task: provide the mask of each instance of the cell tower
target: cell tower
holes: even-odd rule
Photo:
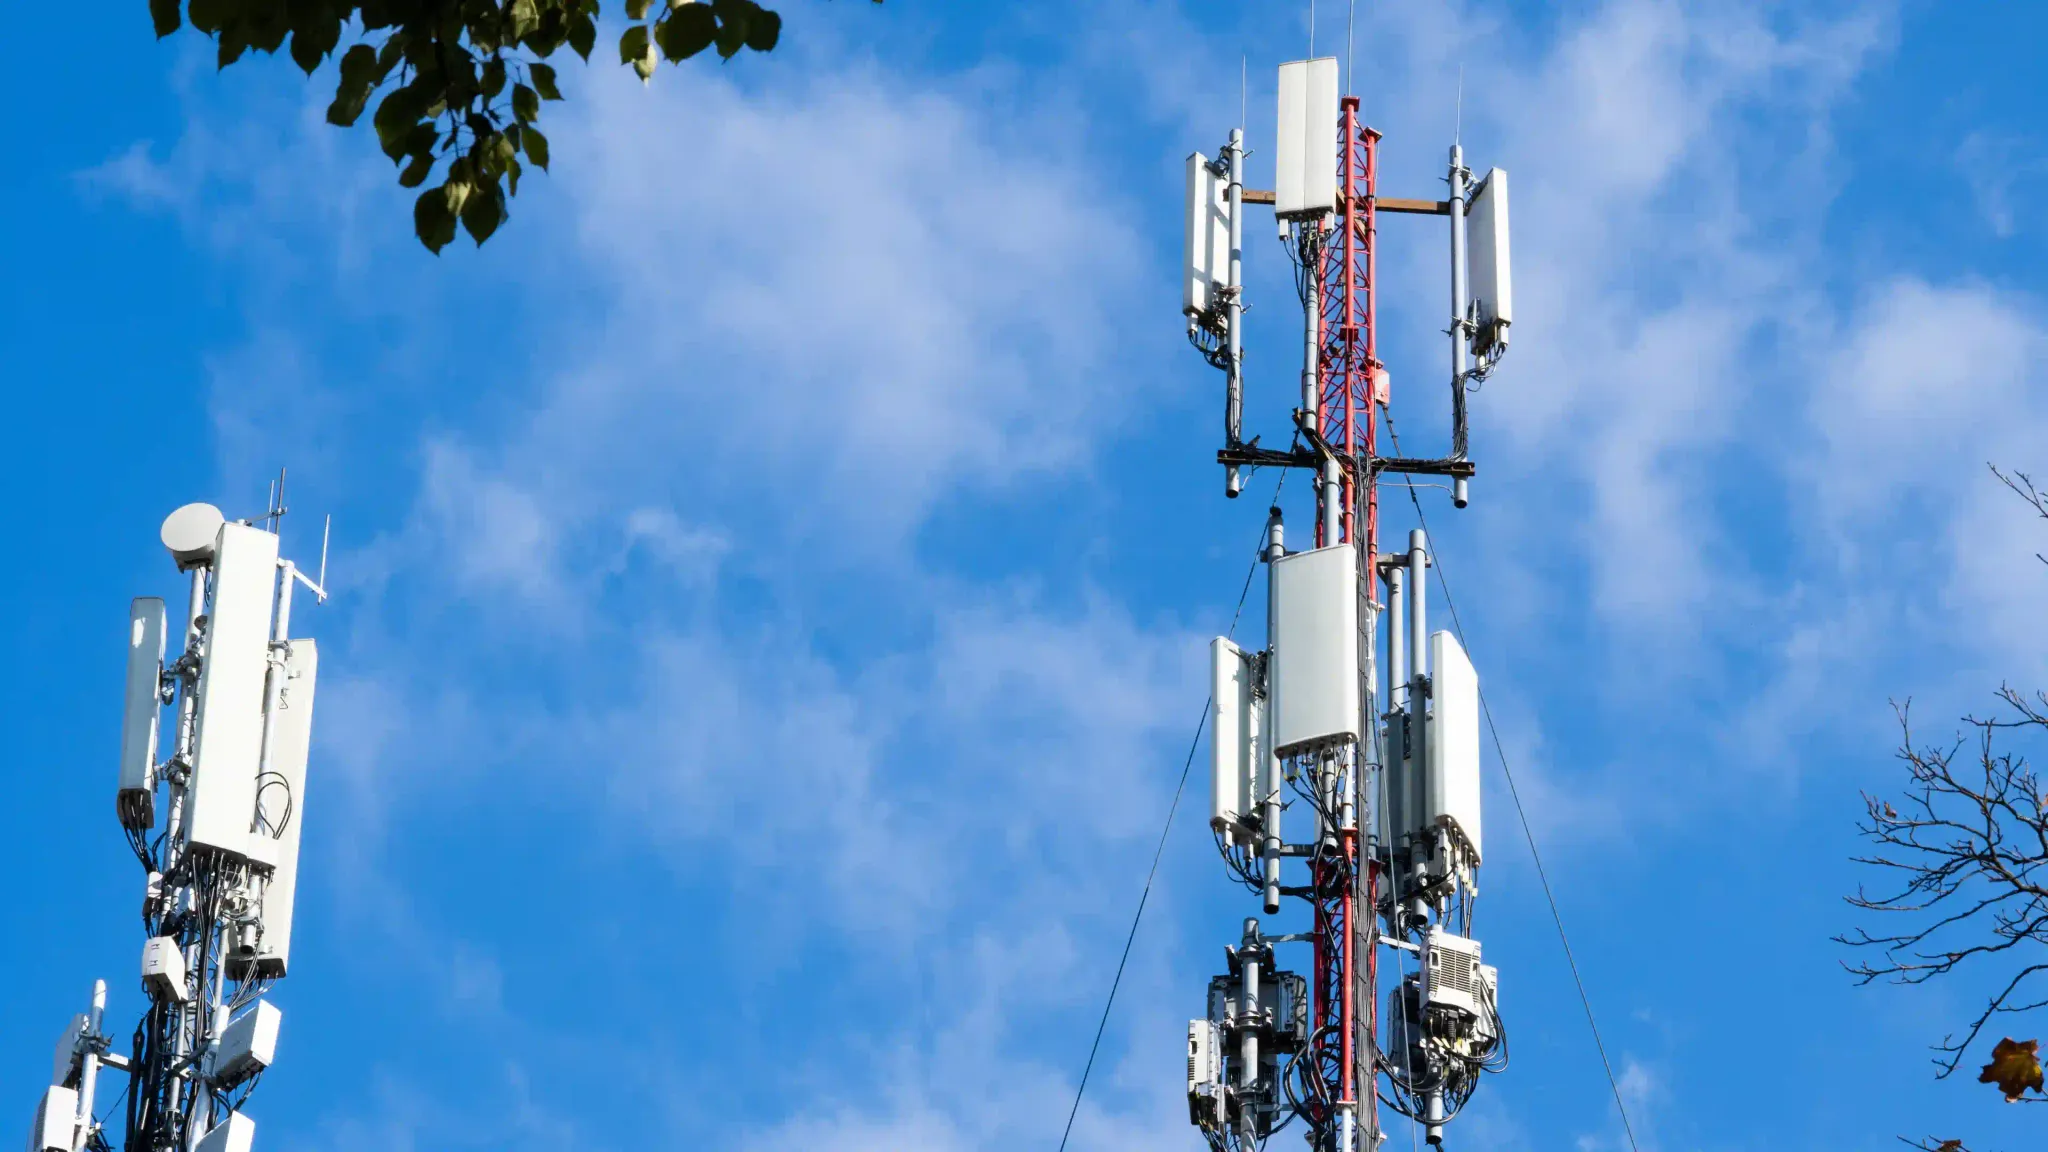
[[[1435,1146],[1486,1072],[1505,1066],[1496,969],[1483,963],[1471,923],[1481,845],[1477,676],[1453,634],[1426,630],[1428,544],[1417,528],[1403,553],[1380,555],[1378,486],[1383,476],[1448,478],[1458,508],[1469,501],[1466,394],[1505,354],[1511,320],[1506,173],[1496,168],[1475,184],[1458,145],[1450,148],[1447,201],[1399,200],[1377,194],[1379,133],[1360,122],[1358,98],[1339,95],[1337,60],[1320,58],[1281,65],[1273,191],[1244,187],[1244,130],[1232,130],[1219,160],[1189,156],[1185,304],[1191,342],[1226,376],[1224,493],[1236,498],[1251,468],[1306,469],[1315,479],[1314,548],[1288,552],[1280,507],[1269,513],[1263,555],[1268,574],[1266,649],[1253,653],[1219,637],[1212,645],[1212,824],[1225,865],[1273,917],[1288,897],[1310,905],[1308,931],[1270,934],[1254,916],[1209,986],[1207,1016],[1189,1023],[1187,1083],[1191,1118],[1216,1152],[1251,1152],[1297,1118],[1315,1152],[1374,1152],[1382,1140],[1377,1101],[1417,1121]],[[1376,432],[1391,386],[1377,347],[1377,228],[1384,212],[1446,218],[1451,262],[1450,452],[1439,459],[1382,456]],[[1291,446],[1280,450],[1242,437],[1245,205],[1271,204],[1302,302],[1302,364]],[[1309,977],[1278,969],[1278,944],[1309,944]],[[1392,976],[1381,1006],[1381,958]],[[1379,676],[1383,616],[1386,676]]]
[[[96,982],[88,1012],[74,1017],[58,1043],[50,1084],[42,1093],[28,1144],[29,1152],[112,1152],[107,1125],[122,1129],[125,1152],[249,1152],[256,1124],[242,1109],[275,1054],[282,1014],[263,996],[288,970],[317,656],[314,640],[289,638],[295,585],[324,601],[325,541],[317,580],[281,557],[276,527],[284,513],[281,475],[267,514],[255,521],[229,521],[211,504],[184,505],[165,519],[160,538],[190,585],[183,628],[173,647],[165,601],[149,596],[132,601],[117,800],[118,821],[146,874],[139,984],[148,1001],[124,1058],[105,1030],[106,982]],[[103,1068],[128,1076],[125,1117],[102,1120],[94,1110]]]

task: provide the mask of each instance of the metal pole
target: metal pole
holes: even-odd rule
[[[1343,507],[1341,470],[1335,457],[1326,456],[1322,466],[1321,492],[1319,501],[1320,521],[1319,544],[1326,546],[1339,542],[1342,538]]]
[[[1248,1142],[1255,1139],[1256,1127],[1253,1119],[1251,1098],[1260,1080],[1258,1037],[1258,1028],[1240,1023],[1241,1061],[1240,1080],[1244,1093],[1240,1108],[1241,1138]],[[1260,978],[1257,943],[1259,935],[1258,921],[1248,917],[1245,923],[1242,962],[1240,1021],[1262,1018],[1260,1007]]]
[[[260,741],[258,776],[259,784],[271,770],[275,732],[275,717],[278,712],[285,683],[292,596],[295,582],[296,568],[290,561],[279,561],[280,585],[267,660],[266,688],[263,709],[263,724]],[[256,812],[252,814],[252,832],[261,832],[262,789],[259,785]]]
[[[1235,449],[1241,442],[1243,382],[1242,377],[1242,195],[1243,129],[1237,127],[1231,131],[1224,153],[1228,171],[1227,201],[1228,207],[1229,257],[1225,315],[1228,364],[1227,382],[1226,443]],[[1236,464],[1226,468],[1226,496],[1235,497],[1242,488],[1242,477]]]
[[[1464,165],[1461,145],[1453,144],[1449,156],[1452,311],[1450,330],[1452,353],[1452,372],[1451,387],[1453,440],[1451,454],[1454,459],[1465,460],[1468,450],[1466,411],[1466,386],[1471,328],[1467,316],[1469,305],[1467,226],[1466,214],[1469,196],[1469,173]],[[1453,502],[1461,508],[1467,503],[1467,478],[1456,475],[1453,484]]]
[[[1408,607],[1408,632],[1411,666],[1410,691],[1407,703],[1411,717],[1419,716],[1425,707],[1428,694],[1426,595],[1427,540],[1424,530],[1417,528],[1410,531],[1407,567],[1407,577],[1410,593]],[[1424,744],[1419,733],[1411,733],[1410,747],[1418,749]]]
[[[189,914],[197,904],[188,870],[191,807],[189,803],[191,774],[196,768],[196,712],[199,669],[189,667],[181,682],[177,756],[185,768],[184,782],[172,784],[172,818],[162,860],[163,876],[184,875],[169,898]],[[186,1069],[197,1053],[201,996],[194,996],[192,1007],[177,1006],[171,1060],[156,1063],[156,1070]],[[208,569],[202,565],[191,570],[188,606],[187,653],[203,653],[206,641],[201,623],[204,614]],[[185,1071],[171,1071],[166,1097],[169,1111],[186,1125],[185,1143],[188,1148],[197,1140],[191,1120],[192,1105],[187,1103],[188,1081]],[[203,989],[203,977],[197,970],[201,949],[190,943],[183,950],[191,989]],[[131,1091],[139,1091],[143,1085],[131,1082]],[[150,1070],[139,1070],[130,1076],[147,1075]],[[190,1093],[195,1104],[199,1093],[194,1090]]]
[[[1277,913],[1280,905],[1281,826],[1280,781],[1276,777],[1278,768],[1277,759],[1272,755],[1270,737],[1261,750],[1261,810],[1263,837],[1261,852],[1264,871],[1264,908],[1267,914]],[[1278,657],[1272,642],[1277,630],[1277,574],[1274,564],[1285,555],[1282,511],[1276,505],[1269,512],[1266,558],[1269,576],[1267,633],[1269,669],[1268,673],[1269,699],[1265,714],[1269,728],[1275,711],[1270,693],[1272,661]]]
[[[1391,566],[1387,573],[1388,592],[1387,629],[1389,672],[1388,677],[1389,711],[1399,711],[1405,704],[1409,686],[1409,679],[1405,629],[1406,623],[1405,568]]]
[[[98,1052],[93,1046],[102,1035],[102,1026],[106,997],[105,980],[95,982],[85,1035],[88,1039],[82,1061],[77,1113],[77,1124],[74,1130],[73,1152],[82,1152],[87,1146],[93,1131],[97,1074],[100,1062]]]
[[[1429,686],[1426,573],[1428,561],[1426,533],[1418,527],[1410,532],[1407,568],[1408,600],[1408,635],[1410,673],[1403,728],[1407,768],[1405,774],[1412,821],[1425,819],[1422,809],[1426,803]],[[1418,872],[1425,868],[1425,845],[1418,843],[1411,848],[1411,868]],[[1417,900],[1413,905],[1418,911],[1423,905]]]
[[[1320,265],[1321,242],[1315,231],[1321,226],[1317,221],[1311,220],[1302,224],[1305,293],[1304,306],[1304,358],[1301,372],[1299,426],[1305,432],[1320,434],[1321,430],[1318,426],[1319,400],[1321,270]]]

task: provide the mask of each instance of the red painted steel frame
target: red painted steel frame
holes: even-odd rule
[[[1342,99],[1339,150],[1341,201],[1333,235],[1326,236],[1320,273],[1318,429],[1342,461],[1342,540],[1358,546],[1366,580],[1376,574],[1377,494],[1371,467],[1376,448],[1375,381],[1382,369],[1376,355],[1375,320],[1377,132],[1358,123],[1359,99]],[[1332,1105],[1356,1105],[1359,1148],[1378,1132],[1375,1085],[1355,1083],[1357,1037],[1372,1034],[1376,996],[1376,946],[1365,948],[1363,988],[1356,982],[1355,917],[1360,913],[1356,880],[1365,876],[1364,915],[1375,916],[1377,862],[1361,861],[1356,828],[1339,832],[1340,860],[1317,860],[1312,875],[1315,908],[1314,1067],[1322,1082],[1322,1098]],[[1324,1130],[1333,1109],[1317,1109]],[[1363,533],[1353,519],[1363,513]],[[1366,1031],[1356,1028],[1362,1013]]]

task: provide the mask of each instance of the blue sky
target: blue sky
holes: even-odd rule
[[[261,59],[218,76],[195,38],[154,43],[144,13],[21,12],[13,67],[5,239],[13,532],[36,545],[0,576],[16,790],[0,816],[20,940],[0,961],[0,1082],[24,1122],[58,1028],[100,975],[130,1018],[140,882],[111,815],[125,600],[177,588],[153,535],[164,512],[194,498],[253,515],[277,466],[293,474],[287,551],[310,558],[334,515],[333,601],[297,616],[324,663],[283,1057],[252,1106],[267,1149],[1048,1149],[1056,1139],[1203,693],[1204,642],[1228,622],[1263,501],[1223,502],[1213,461],[1219,382],[1184,345],[1176,309],[1181,159],[1237,122],[1244,60],[1255,183],[1269,158],[1273,66],[1307,49],[1307,6],[1115,1],[989,6],[790,2],[784,47],[771,57],[666,70],[646,89],[614,67],[565,70],[571,102],[548,109],[556,173],[528,181],[498,239],[429,257],[372,139],[322,125],[326,86]],[[1354,87],[1385,139],[1386,193],[1434,196],[1462,69],[1467,154],[1515,173],[1516,350],[1475,402],[1473,507],[1425,493],[1471,642],[1646,1149],[1883,1148],[1926,1131],[1999,1148],[2038,1142],[2038,1117],[1962,1080],[1935,1083],[1924,1050],[1970,1011],[1978,985],[1856,991],[1839,970],[1858,791],[1895,784],[1890,698],[1909,696],[1937,732],[2004,683],[2043,685],[2040,533],[1984,466],[2037,467],[2048,399],[2031,374],[2048,345],[2038,201],[2048,166],[2033,48],[2048,17],[2009,6],[1607,3],[1359,6]],[[1621,1132],[1494,766],[1481,937],[1501,973],[1515,1060],[1452,1132],[1462,1148],[1613,1150]],[[1196,817],[1179,823],[1075,1135],[1079,1149],[1197,1148],[1179,1099],[1181,1031],[1248,902],[1223,876]],[[1441,238],[1400,220],[1385,230],[1383,337],[1407,443],[1441,439]],[[1283,263],[1256,225],[1250,425],[1278,429],[1294,362]],[[1342,7],[1322,5],[1317,49],[1341,37]]]

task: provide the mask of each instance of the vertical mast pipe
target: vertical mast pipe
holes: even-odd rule
[[[1243,128],[1231,130],[1226,148],[1229,259],[1225,311],[1226,316],[1227,368],[1226,443],[1235,449],[1242,443],[1242,402],[1243,398],[1242,353],[1242,250],[1242,198]],[[1234,497],[1241,490],[1242,478],[1237,465],[1229,465],[1226,471],[1226,495]]]
[[[1452,458],[1463,460],[1468,450],[1465,406],[1470,330],[1467,315],[1469,304],[1467,229],[1467,212],[1469,196],[1469,174],[1464,165],[1461,145],[1455,144],[1450,148],[1448,181],[1450,214],[1452,313],[1450,329],[1452,359],[1451,397],[1452,401]]]
[[[1406,713],[1406,748],[1416,772],[1422,772],[1426,763],[1427,725],[1426,719],[1428,691],[1426,596],[1427,539],[1424,530],[1417,528],[1410,531],[1407,567],[1408,598],[1407,613],[1410,674]]]
[[[1280,900],[1281,816],[1279,797],[1281,782],[1276,777],[1278,766],[1268,740],[1260,748],[1257,774],[1260,779],[1261,820],[1263,835],[1261,850],[1264,884],[1263,906],[1267,914],[1278,913]],[[1265,713],[1269,728],[1275,711],[1271,697],[1272,663],[1277,657],[1273,641],[1277,631],[1277,574],[1274,564],[1285,555],[1282,510],[1276,506],[1269,511],[1266,557],[1269,578],[1267,631],[1268,643],[1268,663],[1267,680],[1269,696]]]

